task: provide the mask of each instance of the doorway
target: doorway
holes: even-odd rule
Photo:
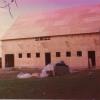
[[[94,67],[96,66],[96,60],[95,60],[95,51],[88,51],[88,66],[90,66],[90,61],[91,61],[91,66]],[[90,61],[89,60],[90,60]]]
[[[5,57],[5,67],[14,67],[14,54],[6,54]]]
[[[2,68],[2,58],[0,56],[0,68]]]
[[[49,53],[45,53],[45,65],[49,64],[50,62],[51,64],[51,53],[47,52]]]

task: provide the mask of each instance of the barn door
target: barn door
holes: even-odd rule
[[[6,54],[5,57],[5,67],[14,67],[14,54]]]
[[[89,66],[92,65],[90,66],[94,67],[96,66],[95,55],[95,51],[88,51],[88,64]]]
[[[0,58],[0,69],[2,66],[2,58]]]
[[[45,53],[45,65],[49,64],[50,62],[51,64],[51,54],[49,53]]]

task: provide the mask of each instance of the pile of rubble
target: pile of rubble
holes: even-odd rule
[[[70,73],[69,66],[64,63],[64,61],[61,61],[55,64],[49,64],[43,68],[40,74],[40,78],[49,77],[58,76],[62,76]]]
[[[36,73],[32,73],[34,74],[20,72],[17,76],[17,78],[23,79],[24,78],[30,78],[34,76],[40,78],[49,77],[62,76],[66,75],[67,74],[71,73],[71,72],[68,65],[65,64],[64,61],[59,61],[58,63],[54,64],[51,63],[45,66],[42,70],[40,74]]]

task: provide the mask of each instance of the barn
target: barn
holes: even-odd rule
[[[100,11],[96,12],[100,7],[96,7],[94,11],[92,6],[87,8],[77,9],[71,10],[73,9],[62,9],[55,11],[54,11],[47,13],[35,14],[30,14],[18,17],[15,22],[2,38],[2,68],[41,68],[49,63],[55,63],[62,60],[68,65],[73,68],[88,68],[90,64],[96,67],[96,68],[100,68],[100,31],[99,32],[100,24]]]

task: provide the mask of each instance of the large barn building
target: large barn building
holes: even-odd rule
[[[83,9],[77,10],[77,9],[73,11],[72,9],[64,9],[52,12],[42,14],[38,15],[32,15],[32,14],[25,16],[19,17],[16,21],[4,36],[3,35],[2,42],[2,68],[8,68],[12,67],[17,68],[34,68],[38,67],[41,68],[47,64],[50,63],[55,63],[61,60],[62,60],[71,67],[74,68],[88,68],[91,61],[91,65],[97,67],[95,68],[100,68],[100,31],[99,33],[100,25],[100,10],[98,11],[96,10],[100,8],[100,7],[95,7],[94,11],[91,7],[88,7]]]

